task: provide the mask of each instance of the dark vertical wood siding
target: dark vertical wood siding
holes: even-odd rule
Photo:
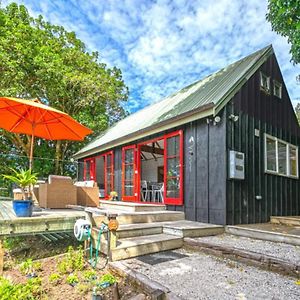
[[[233,98],[233,99],[226,107],[227,120],[230,114],[240,115],[237,122],[227,121],[227,148],[245,153],[245,180],[227,180],[227,224],[235,224],[265,222],[269,221],[271,215],[276,215],[283,216],[300,214],[299,200],[300,180],[276,175],[265,174],[264,169],[264,134],[266,133],[279,138],[292,144],[299,146],[299,127],[275,56],[273,54],[247,82]],[[260,71],[271,77],[271,91],[270,95],[260,90]],[[282,89],[282,100],[273,95],[273,78],[283,84]],[[259,136],[255,136],[255,129],[259,129]],[[261,196],[261,200],[255,198]]]
[[[208,222],[218,224],[226,224],[226,132],[226,124],[224,118],[224,112],[221,113],[221,122],[214,125],[212,119],[208,124],[206,119],[189,123],[183,127],[184,133],[184,206],[169,206],[168,209],[184,211],[187,219],[202,222]]]

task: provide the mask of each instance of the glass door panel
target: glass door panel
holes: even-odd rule
[[[94,180],[95,176],[95,158],[91,158],[84,160],[84,180],[86,181],[90,180]]]
[[[124,147],[122,150],[122,195],[124,200],[133,201],[135,201],[137,193],[136,192],[136,183],[135,185],[136,178],[135,174],[136,166],[136,150],[135,146],[127,146],[129,147]]]
[[[172,133],[165,136],[165,158],[165,166],[164,173],[165,185],[164,198],[166,204],[179,205],[183,205],[183,185],[182,187],[183,179],[183,138],[182,131],[177,131],[179,132]]]
[[[111,151],[109,152],[101,155],[96,158],[96,179],[99,189],[100,193],[100,197],[108,199],[111,191],[113,191],[114,174],[113,161],[113,152]]]

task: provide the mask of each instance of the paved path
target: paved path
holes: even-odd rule
[[[183,249],[174,251],[149,255],[139,258],[131,259],[124,261],[127,266],[159,282],[183,299],[193,300],[200,299],[259,299],[286,299],[293,300],[300,299],[300,286],[295,284],[295,279],[293,278],[262,270],[225,259],[221,259],[196,252],[190,252]]]

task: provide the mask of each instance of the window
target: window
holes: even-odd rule
[[[296,146],[289,145],[289,167],[290,175],[293,176],[298,177],[298,172],[297,168],[298,164],[298,150]]]
[[[263,73],[261,71],[260,73],[260,85],[261,89],[265,91],[266,93],[270,93],[270,77],[269,77]]]
[[[298,147],[281,140],[275,137],[265,134],[265,172],[285,176],[294,177],[298,178]]]
[[[276,97],[281,98],[282,98],[282,84],[275,80],[273,80],[273,93]]]
[[[276,162],[276,140],[268,136],[266,136],[266,170],[275,172],[277,171]]]

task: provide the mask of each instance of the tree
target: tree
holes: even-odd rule
[[[0,69],[1,73],[0,88],[0,95],[28,98],[37,98],[42,102],[65,112],[93,130],[94,134],[88,137],[85,143],[106,129],[112,123],[124,117],[126,113],[122,106],[122,102],[127,100],[128,90],[123,81],[121,71],[115,67],[111,68],[100,62],[98,52],[89,53],[83,42],[79,40],[74,32],[67,32],[63,27],[53,25],[45,21],[42,16],[35,18],[30,16],[25,6],[14,3],[0,9]],[[37,139],[38,147],[35,147],[35,156],[43,155],[43,157],[55,159],[55,166],[50,162],[51,172],[63,174],[64,170],[63,160],[68,158],[81,147],[84,143],[76,143],[68,141],[45,141]],[[14,144],[17,152],[29,155],[30,143],[30,137],[11,133],[3,131],[3,142],[7,145]],[[41,174],[41,170],[34,170]]]
[[[288,42],[291,44],[291,48],[290,52],[292,56],[292,60],[295,65],[300,62],[300,0],[268,0],[268,8],[267,19],[271,24],[273,30],[279,34],[283,36],[288,38]]]

